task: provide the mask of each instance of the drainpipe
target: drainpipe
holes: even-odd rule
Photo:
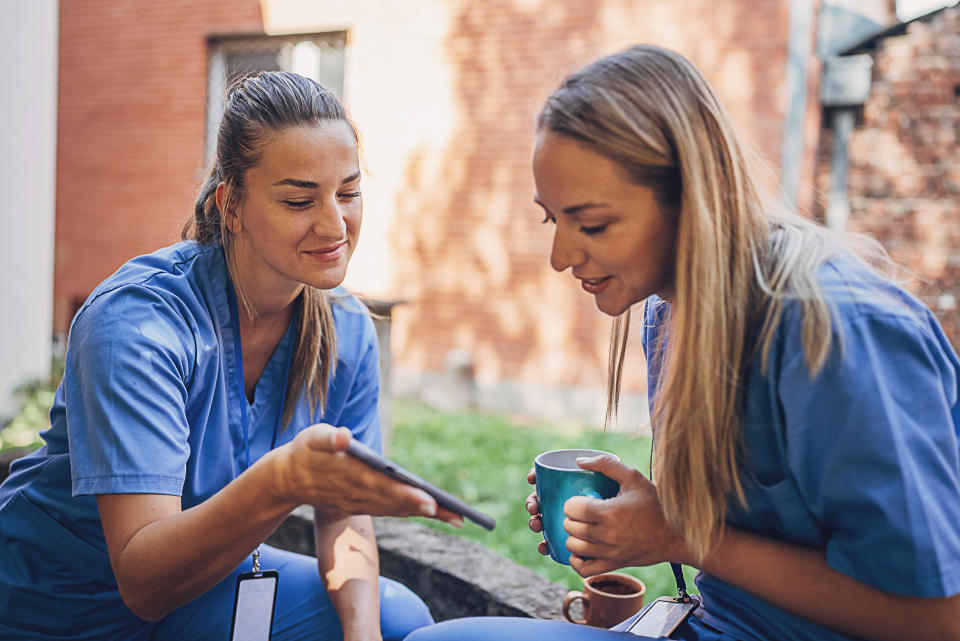
[[[790,28],[785,79],[789,101],[787,106],[781,150],[781,188],[784,196],[793,206],[797,204],[802,162],[804,123],[807,106],[807,89],[808,63],[811,51],[811,34],[814,13],[812,0],[790,0]]]
[[[833,145],[831,158],[830,183],[825,219],[827,227],[837,230],[845,229],[851,211],[847,190],[847,183],[849,164],[849,141],[853,131],[858,111],[869,96],[873,61],[869,54],[831,57],[825,62],[821,95],[821,106],[831,109],[831,124],[833,131]]]

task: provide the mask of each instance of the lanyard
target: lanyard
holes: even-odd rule
[[[240,407],[242,429],[245,457],[245,469],[250,467],[249,430],[247,406],[248,404],[245,391],[238,307],[232,282],[228,281],[227,291],[230,307],[234,338],[234,345],[236,369],[241,402]],[[280,405],[272,436],[270,450],[274,449],[277,443],[280,426],[284,412],[286,395],[295,339],[292,337],[287,349]],[[297,301],[292,321],[295,328],[299,318],[299,301]],[[289,331],[289,325],[284,335]]]
[[[678,592],[678,597],[684,601],[689,601],[691,598],[686,590],[686,586],[682,571],[682,566],[679,564],[671,562],[670,565],[673,572]]]

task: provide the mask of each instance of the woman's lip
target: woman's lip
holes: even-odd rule
[[[600,279],[585,279],[581,278],[581,284],[583,289],[589,293],[596,295],[605,290],[612,277],[608,276]]]
[[[305,253],[313,259],[323,262],[332,262],[338,260],[344,256],[347,243],[345,240],[338,244],[329,248],[306,251]]]

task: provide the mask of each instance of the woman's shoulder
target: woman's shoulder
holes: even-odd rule
[[[104,292],[126,285],[146,284],[155,281],[159,282],[166,278],[178,278],[185,279],[196,278],[198,269],[208,271],[214,267],[223,271],[223,255],[218,247],[200,245],[192,241],[183,241],[130,259],[118,268],[115,272],[100,283],[91,295],[93,297]]]
[[[842,341],[845,334],[858,328],[868,328],[872,326],[901,328],[908,334],[920,334],[936,340],[940,329],[935,317],[929,308],[908,291],[902,284],[870,265],[866,261],[851,253],[841,253],[822,263],[817,273],[817,286],[830,312],[834,336]],[[797,332],[802,331],[805,301],[789,297],[784,304],[783,330]]]
[[[928,361],[950,377],[955,376],[960,367],[955,351],[932,311],[900,284],[876,270],[856,256],[845,254],[834,257],[822,264],[818,273],[818,287],[830,313],[831,337],[829,365],[855,370],[873,358],[896,358],[912,353],[923,361]],[[796,360],[804,356],[806,308],[802,299],[790,298],[785,301],[781,320],[776,331],[783,356]]]
[[[118,338],[130,333],[160,337],[175,337],[174,343],[180,344],[192,334],[192,328],[203,318],[210,317],[210,292],[225,283],[222,254],[217,248],[198,245],[192,242],[182,242],[129,260],[96,287],[77,312],[71,323],[70,338],[72,344],[81,337],[110,336]]]

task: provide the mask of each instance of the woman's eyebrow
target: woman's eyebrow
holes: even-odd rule
[[[273,186],[289,185],[302,188],[313,189],[317,189],[320,185],[313,181],[311,181],[293,178],[285,178],[274,183]]]
[[[562,213],[570,215],[575,214],[587,209],[600,208],[609,208],[612,206],[606,203],[588,202],[566,207],[562,210]],[[533,201],[549,212],[549,209],[539,198],[534,197]]]
[[[610,204],[604,203],[587,202],[567,207],[562,210],[564,214],[575,214],[587,209],[604,208],[610,208]]]
[[[289,185],[301,188],[312,189],[316,189],[320,186],[317,182],[313,181],[294,178],[286,178],[273,183],[273,186],[278,186]],[[358,171],[343,179],[341,184],[346,184],[354,181],[360,178],[362,172]]]

